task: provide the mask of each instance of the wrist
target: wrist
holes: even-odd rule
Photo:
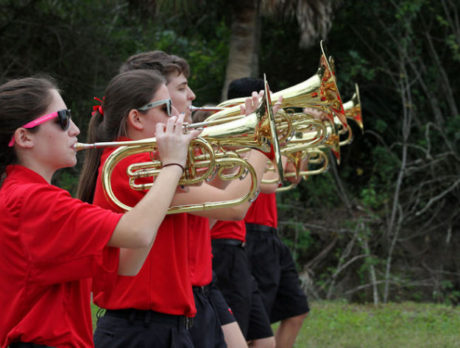
[[[183,173],[185,171],[185,167],[181,164],[176,162],[169,162],[167,163],[163,163],[163,168],[172,166],[176,166],[180,168]]]

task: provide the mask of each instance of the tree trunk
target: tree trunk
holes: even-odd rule
[[[228,86],[232,80],[244,77],[256,77],[258,73],[258,52],[260,37],[260,29],[259,6],[258,1],[236,1],[233,6],[231,33],[229,54],[225,80],[222,92],[222,100],[226,100]]]

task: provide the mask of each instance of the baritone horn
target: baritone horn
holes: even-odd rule
[[[235,155],[229,155],[224,152],[215,152],[213,147],[221,148],[223,146],[247,147],[259,150],[276,161],[281,168],[281,157],[276,135],[273,115],[270,104],[270,95],[268,89],[268,83],[266,83],[267,92],[263,103],[256,112],[240,120],[217,126],[205,128],[198,138],[192,140],[188,150],[187,164],[183,175],[179,181],[179,185],[193,185],[210,179],[214,174],[223,175],[221,168],[239,168],[238,173],[247,173],[251,176],[252,184],[248,193],[240,198],[222,202],[208,202],[191,205],[185,205],[170,207],[167,213],[171,214],[206,210],[237,205],[249,200],[255,199],[257,194],[257,178],[254,168],[246,161]],[[116,196],[112,187],[112,175],[115,168],[122,160],[132,155],[144,153],[153,153],[157,151],[157,143],[155,137],[133,141],[105,142],[90,144],[79,143],[74,146],[76,150],[112,147],[117,147],[106,160],[102,169],[102,185],[107,198],[117,206],[126,211],[133,208],[124,203]],[[149,162],[133,163],[128,167],[127,172],[130,188],[134,190],[144,190],[150,188],[153,184],[154,179],[159,173],[162,167],[161,161],[151,158]],[[198,123],[197,125],[184,125],[184,130],[201,127]],[[236,179],[239,175],[232,177],[222,176],[222,180]]]
[[[169,208],[167,213],[171,214],[206,210],[233,206],[255,198],[257,194],[257,180],[255,171],[249,163],[236,156],[223,157],[215,154],[211,144],[199,137],[192,140],[188,150],[188,155],[186,167],[184,173],[179,181],[179,185],[191,185],[203,182],[211,177],[218,167],[223,168],[239,168],[239,172],[249,173],[252,180],[251,188],[247,194],[239,198],[222,202],[206,202],[201,204],[174,206]],[[122,160],[130,156],[143,153],[152,153],[158,150],[155,137],[141,140],[85,144],[79,143],[75,146],[77,150],[96,148],[117,147],[109,156],[103,166],[101,179],[105,195],[115,205],[125,211],[130,211],[132,207],[121,201],[114,192],[112,185],[112,175],[115,168]],[[153,184],[153,179],[158,175],[162,167],[161,161],[152,158],[149,162],[132,163],[126,170],[130,188],[135,191],[148,190]],[[199,151],[200,160],[195,160],[195,155]]]
[[[355,84],[355,92],[352,97],[348,102],[344,103],[344,107],[345,115],[347,119],[352,120],[358,125],[363,133],[363,125],[362,114],[361,101],[359,92],[359,88],[357,84]],[[339,143],[342,145],[347,145],[351,143],[353,139],[353,135],[351,127],[346,128],[348,129],[342,129],[338,132],[341,134],[347,134],[347,138]]]
[[[281,96],[283,99],[280,108],[284,109],[289,108],[303,108],[308,107],[321,109],[326,112],[332,111],[339,119],[344,127],[347,128],[347,122],[344,113],[343,105],[337,85],[334,72],[327,58],[322,41],[321,42],[321,53],[319,67],[316,73],[306,80],[296,85],[272,94],[271,99],[276,102]],[[208,117],[208,121],[214,121],[231,117],[236,117],[239,113],[239,105],[244,103],[245,98],[235,98],[220,103],[214,110],[221,108],[225,108]]]

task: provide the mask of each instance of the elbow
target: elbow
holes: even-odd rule
[[[233,207],[229,210],[229,215],[228,220],[237,221],[243,220],[245,218],[247,211],[248,210],[250,206],[249,203],[244,203]]]
[[[142,230],[138,230],[134,233],[133,234],[132,244],[131,248],[142,248],[149,247],[153,242],[155,238],[156,234],[157,233],[152,233],[152,229],[151,228],[147,228]]]

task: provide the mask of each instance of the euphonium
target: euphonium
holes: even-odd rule
[[[357,123],[361,130],[363,130],[362,111],[361,101],[360,97],[359,88],[357,84],[355,84],[355,92],[352,97],[350,101],[344,103],[345,116],[349,119],[353,120]]]
[[[256,173],[250,164],[236,155],[227,155],[221,152],[215,153],[213,146],[219,147],[223,146],[246,147],[253,148],[263,152],[276,160],[278,168],[282,167],[279,146],[277,141],[273,115],[270,104],[268,85],[265,80],[267,90],[264,102],[256,112],[242,119],[222,125],[205,128],[198,138],[192,140],[190,145],[186,169],[178,184],[183,185],[191,185],[207,180],[217,173],[223,175],[221,168],[239,168],[238,173],[250,173],[252,180],[251,190],[244,196],[238,199],[224,202],[210,202],[194,205],[176,206],[168,209],[168,214],[206,210],[215,208],[233,206],[255,198],[257,187]],[[132,208],[119,200],[114,194],[111,184],[111,175],[116,165],[122,160],[131,155],[157,151],[157,145],[155,137],[134,141],[111,142],[88,144],[79,143],[74,147],[78,150],[95,148],[118,147],[107,159],[102,169],[102,182],[104,191],[109,199],[124,211]],[[137,183],[140,178],[156,177],[161,169],[162,162],[153,158],[150,162],[134,163],[128,167],[127,174],[129,178],[130,186],[133,190],[145,190],[153,185],[153,180],[148,183]],[[184,125],[184,132],[189,128],[197,128],[201,125]],[[221,179],[226,180],[232,179],[227,175]]]
[[[282,168],[281,155],[274,115],[272,111],[272,105],[270,92],[268,84],[264,75],[264,84],[265,88],[262,102],[259,108],[256,112],[244,117],[235,120],[204,128],[200,136],[206,139],[213,144],[223,147],[252,148],[261,151],[275,163],[282,178]],[[201,124],[196,124],[196,126],[207,125],[207,120]]]
[[[278,92],[272,94],[271,99],[276,102],[282,96],[281,108],[303,108],[305,107],[318,108],[326,112],[332,111],[340,120],[345,128],[347,124],[344,114],[343,106],[336,82],[334,73],[326,56],[322,41],[321,43],[321,54],[319,67],[317,73],[303,82]],[[239,115],[239,105],[244,102],[245,98],[234,98],[221,103],[216,107],[226,107],[226,108],[211,115],[207,120],[213,121]]]
[[[353,120],[359,127],[363,131],[362,113],[361,108],[361,103],[359,91],[359,88],[357,84],[355,84],[355,92],[352,97],[348,102],[344,103],[344,107],[345,115],[348,120]],[[340,142],[340,146],[347,145],[351,143],[353,139],[353,133],[351,127],[343,128],[339,127],[339,134],[346,134],[346,138]]]
[[[311,147],[293,146],[293,142],[285,148],[282,148],[282,155],[286,156],[288,160],[292,163],[297,170],[296,172],[285,173],[285,178],[296,177],[301,177],[305,178],[310,175],[314,175],[322,173],[327,169],[329,161],[327,157],[322,149],[324,146],[329,147],[336,156],[340,153],[340,146],[346,145],[350,143],[352,139],[352,132],[351,127],[344,128],[335,121],[338,131],[334,134],[334,128],[332,125],[336,119],[329,116],[329,121],[326,127],[326,132],[328,134],[328,140],[318,147]],[[355,92],[350,100],[343,104],[345,115],[348,120],[354,120],[362,131],[363,129],[360,94],[358,85],[355,83]],[[297,168],[303,159],[307,159],[308,163],[321,165],[318,169],[302,171]],[[292,184],[285,187],[281,187],[276,191],[285,191],[295,186]],[[345,140],[339,141],[339,135],[348,134]],[[308,138],[308,133],[303,134]],[[313,139],[313,134],[309,136]]]
[[[309,176],[321,174],[327,171],[329,167],[329,160],[327,154],[319,148],[303,148],[302,150],[290,153],[286,155],[286,159],[290,166],[290,171],[284,173],[284,177],[289,181],[288,185],[284,185],[288,182],[283,182],[281,186],[276,189],[276,192],[282,192],[290,190],[296,187],[298,183],[302,179],[306,180]],[[273,179],[271,180],[262,180],[262,183],[267,184],[271,184],[278,183],[279,179]],[[305,164],[309,165],[307,169],[302,168]],[[310,168],[312,164],[314,168]]]
[[[340,162],[340,157],[339,136],[333,121],[333,116],[325,113],[323,119],[319,120],[310,115],[301,113],[294,113],[289,116],[294,120],[297,118],[304,120],[309,118],[311,122],[302,124],[303,126],[295,125],[297,130],[291,138],[281,146],[281,153],[286,161],[285,168],[283,176],[291,182],[287,187],[281,179],[282,186],[276,190],[277,192],[284,191],[294,188],[297,184],[292,181],[297,182],[302,178],[323,173],[328,169],[329,161],[323,149],[328,148],[333,153],[336,158],[337,162]],[[307,160],[309,164],[315,164],[314,169],[302,169],[303,161]],[[279,178],[270,180],[264,179],[261,183],[268,184],[272,184],[280,181]],[[321,135],[317,135],[319,130]]]
[[[230,207],[256,198],[257,192],[257,180],[255,171],[251,165],[237,156],[230,156],[224,157],[215,154],[211,144],[201,138],[197,138],[192,140],[190,145],[186,168],[182,177],[179,182],[180,185],[190,185],[202,182],[210,178],[218,167],[229,168],[227,167],[239,168],[238,173],[250,173],[252,180],[252,184],[249,192],[245,195],[237,199],[221,202],[209,202],[193,205],[173,206],[168,209],[168,214],[208,210],[221,207]],[[110,154],[102,169],[102,183],[104,192],[110,201],[120,208],[128,212],[132,207],[121,201],[114,193],[111,183],[111,178],[114,168],[124,159],[132,155],[157,151],[157,144],[155,138],[141,139],[143,140],[112,142],[105,142],[90,144],[85,144],[79,143],[75,146],[77,150],[96,148],[119,147]],[[137,180],[150,177],[154,178],[158,175],[162,166],[161,160],[152,159],[148,162],[130,164],[127,170],[127,175],[129,179],[129,186],[134,190],[145,190],[149,188],[153,185],[153,180],[146,183],[137,183]],[[195,160],[195,152],[200,152],[200,160]],[[230,179],[225,176],[224,180]]]
[[[289,178],[294,178],[294,182],[292,182],[288,185],[277,188],[276,192],[282,192],[287,191],[296,187],[301,178],[307,180],[308,176],[316,175],[321,174],[327,171],[329,167],[329,160],[327,154],[319,148],[310,148],[293,154],[287,159],[294,165],[295,171],[289,172],[284,174],[289,181]],[[302,166],[305,160],[308,166],[308,169],[303,169]],[[314,166],[314,168],[310,168],[310,164]]]

